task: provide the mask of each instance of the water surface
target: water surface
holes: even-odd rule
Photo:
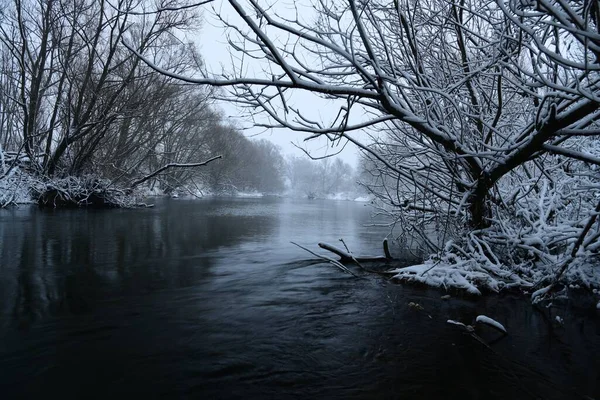
[[[342,236],[355,253],[381,254],[381,241],[388,229],[369,225],[370,209],[361,203],[326,201],[299,201],[274,199],[165,200],[152,209],[92,211],[80,210],[43,211],[26,207],[0,211],[0,392],[3,398],[199,398],[282,399],[286,398],[359,399],[571,399],[600,397],[600,324],[597,311],[574,309],[535,310],[520,296],[492,296],[481,299],[439,299],[443,292],[396,285],[379,276],[359,272],[360,279],[347,275],[290,244],[292,240],[316,250],[319,240],[337,244]],[[501,340],[495,331],[479,330],[480,341],[445,322],[448,318],[470,323],[480,313],[502,321],[511,334]],[[565,320],[563,326],[554,320],[557,313]],[[423,310],[408,305],[417,302]]]

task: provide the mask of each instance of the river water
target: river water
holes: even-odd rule
[[[0,211],[0,398],[100,399],[121,398],[282,399],[579,399],[600,398],[600,316],[595,310],[564,307],[550,310],[533,308],[526,299],[515,295],[442,299],[443,291],[395,285],[381,276],[358,272],[359,279],[344,273],[290,244],[293,240],[316,251],[319,240],[338,244],[341,236],[355,253],[381,254],[381,240],[388,232],[387,228],[372,226],[367,205],[349,202],[266,199],[160,200],[155,208],[131,210],[41,210],[25,207]],[[470,324],[481,313],[503,322],[510,334],[503,338],[490,329],[477,329],[478,339],[445,322],[450,318]]]

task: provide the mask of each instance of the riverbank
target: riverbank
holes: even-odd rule
[[[563,275],[560,281],[555,281],[556,269],[541,263],[531,266],[527,269],[521,268],[519,273],[515,272],[515,268],[500,264],[492,268],[484,266],[477,260],[462,259],[450,254],[445,257],[432,257],[420,264],[392,270],[394,280],[401,283],[420,284],[453,292],[463,292],[473,295],[479,296],[483,293],[496,293],[517,290],[528,295],[533,303],[547,304],[558,303],[570,298],[573,293],[579,293],[577,297],[582,298],[595,299],[595,303],[587,305],[600,310],[600,275],[597,270],[599,266],[583,260],[571,266]]]
[[[37,204],[44,207],[61,208],[68,207],[123,208],[135,207],[141,203],[143,199],[164,197],[183,198],[227,197],[260,198],[267,196],[294,197],[302,198],[306,196],[292,191],[280,193],[266,193],[255,191],[245,191],[232,188],[227,193],[217,192],[196,185],[192,188],[182,188],[178,190],[165,192],[154,186],[138,186],[135,190],[115,184],[109,180],[96,176],[70,177],[54,179],[43,179],[26,172],[19,167],[15,167],[8,171],[4,176],[0,177],[0,208],[21,204]],[[371,200],[368,196],[347,192],[334,193],[319,199],[367,202]]]

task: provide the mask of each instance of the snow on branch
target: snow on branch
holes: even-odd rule
[[[484,315],[480,315],[476,317],[476,322],[482,324],[489,326],[497,330],[502,333],[507,334],[507,331],[503,325],[495,320],[491,318]]]
[[[317,245],[323,249],[331,252],[339,256],[342,262],[359,261],[357,262],[374,261],[386,261],[392,258],[385,256],[354,256],[349,252],[334,246],[326,243],[321,242]],[[387,243],[387,240],[384,242]],[[389,256],[389,250],[388,253]]]
[[[327,256],[317,254],[305,247],[298,244],[294,242],[290,242],[294,245],[308,252],[313,255],[326,261],[335,266],[344,272],[348,273],[354,276],[354,278],[358,276],[355,274],[342,264],[342,263]]]
[[[205,0],[197,2],[188,4],[182,4],[170,6],[158,7],[156,9],[149,11],[138,11],[122,9],[117,7],[118,6],[113,5],[111,1],[107,2],[110,7],[121,14],[126,14],[140,16],[145,16],[164,13],[194,9],[207,4],[211,3],[216,0]]]
[[[544,144],[543,149],[552,153],[561,155],[582,161],[588,163],[598,165],[600,166],[600,158],[588,153],[581,152],[574,150],[548,144]]]

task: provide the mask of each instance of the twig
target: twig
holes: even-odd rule
[[[211,158],[203,162],[195,163],[190,163],[184,164],[174,163],[168,164],[160,168],[148,175],[132,183],[130,187],[132,189],[135,187],[161,173],[169,168],[186,168],[204,166],[213,161],[223,157],[220,155]]]
[[[502,324],[495,320],[491,318],[484,315],[480,315],[476,317],[476,323],[483,324],[488,326],[492,328],[505,335],[509,334],[508,333],[506,329]]]

